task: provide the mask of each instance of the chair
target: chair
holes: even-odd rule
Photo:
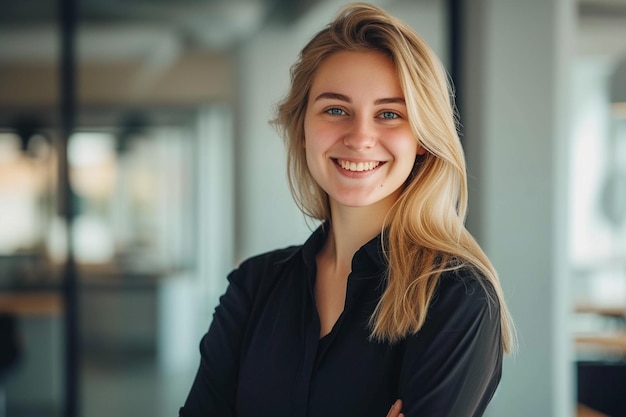
[[[626,416],[626,399],[624,396],[624,387],[626,387],[626,362],[622,361],[579,361],[577,364],[578,396],[578,402],[605,414],[611,416]]]

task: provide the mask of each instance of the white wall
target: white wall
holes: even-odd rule
[[[616,63],[622,52],[610,53],[583,52],[577,57],[573,97],[573,131],[571,137],[571,163],[569,173],[569,180],[571,212],[569,227],[571,237],[568,249],[572,279],[571,296],[574,303],[578,305],[621,306],[626,303],[626,278],[624,264],[626,257],[626,222],[621,224],[612,222],[606,215],[606,199],[611,186],[610,182],[618,167],[624,168],[626,164],[617,162],[621,158],[626,158],[626,150],[615,145],[626,142],[626,129],[620,136],[619,119],[612,113],[610,83]],[[576,334],[592,333],[609,330],[605,319],[598,315],[575,314],[573,330]],[[593,351],[577,352],[579,357],[586,359],[593,358]],[[626,48],[626,37],[619,40]],[[626,121],[621,121],[622,125],[626,128]],[[599,352],[602,359],[608,359]]]
[[[567,139],[569,106],[567,88],[570,84],[575,15],[574,3],[569,0],[532,1],[524,2],[486,0],[472,3],[473,8],[467,18],[469,34],[466,107],[467,146],[472,196],[470,208],[472,228],[500,274],[508,303],[519,331],[520,348],[516,357],[506,358],[501,385],[488,411],[489,417],[546,416],[561,417],[573,415],[572,362],[569,328],[570,313],[567,268],[567,161],[569,153]]]
[[[291,197],[286,179],[285,157],[282,140],[268,122],[273,116],[274,107],[286,90],[289,82],[288,68],[296,58],[299,46],[304,42],[303,36],[294,30],[278,29],[266,29],[257,35],[240,50],[238,63],[239,67],[239,102],[236,114],[235,182],[236,186],[235,226],[236,230],[235,257],[240,260],[255,254],[281,247],[302,242],[308,234],[303,218]]]

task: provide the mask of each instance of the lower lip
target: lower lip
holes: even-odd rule
[[[334,164],[339,172],[344,176],[351,178],[362,178],[371,175],[377,171],[381,167],[386,163],[383,162],[379,163],[376,167],[370,170],[362,171],[352,171],[342,168],[336,160],[333,160]]]

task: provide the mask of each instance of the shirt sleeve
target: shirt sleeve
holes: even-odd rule
[[[399,393],[403,403],[403,413],[408,417],[481,417],[500,380],[502,367],[502,353],[499,309],[495,295],[488,296],[489,283],[484,287],[474,278],[462,278],[453,273],[442,276],[425,323],[418,333],[407,338],[400,377]]]
[[[200,365],[184,406],[179,411],[179,417],[232,417],[236,415],[235,407],[239,362],[245,329],[250,315],[254,291],[252,281],[240,269],[232,272],[228,278],[229,284],[216,309],[209,330],[203,337],[200,344]]]

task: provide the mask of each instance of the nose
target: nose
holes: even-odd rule
[[[374,121],[368,119],[363,117],[355,117],[350,125],[348,130],[344,136],[343,142],[345,146],[352,150],[359,151],[365,150],[371,148],[375,145],[377,136],[375,127],[373,125]]]

